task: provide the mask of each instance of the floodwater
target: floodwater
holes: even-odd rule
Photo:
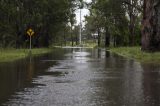
[[[80,49],[68,49],[56,50],[52,53],[46,54],[42,56],[28,58],[8,63],[0,63],[0,105],[9,106],[160,106],[160,66],[155,64],[144,64],[118,56],[119,55],[112,54],[102,49]]]

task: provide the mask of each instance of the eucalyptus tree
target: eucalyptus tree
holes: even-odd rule
[[[128,13],[129,23],[129,33],[130,31],[129,40],[129,44],[130,46],[134,46],[136,42],[135,43],[136,37],[136,27],[140,25],[140,21],[139,18],[142,14],[142,3],[143,5],[142,0],[122,0],[122,4],[123,3],[126,10],[127,15]],[[139,34],[138,36],[140,36]]]
[[[91,8],[90,10],[94,9],[99,12],[102,17],[104,18],[103,22],[104,24],[103,26],[105,30],[105,46],[107,47],[110,45],[111,39],[113,43],[118,46],[130,44],[128,45],[134,45],[139,41],[140,37],[140,20],[142,12],[141,5],[142,4],[141,0],[94,0],[91,4]]]
[[[107,48],[110,44],[110,39],[112,34],[113,41],[116,43],[116,41],[119,42],[117,41],[119,40],[114,40],[119,38],[118,37],[123,35],[124,33],[124,27],[128,26],[126,24],[126,18],[124,9],[123,5],[122,0],[116,1],[118,0],[95,0],[92,4],[92,6],[91,7],[100,13],[101,19],[99,20],[102,20],[101,26],[102,25],[105,32],[105,45]],[[127,26],[123,26],[123,24],[125,25]],[[122,29],[123,27],[123,31]]]
[[[142,50],[149,51],[160,51],[160,1],[158,0],[144,0],[143,10],[143,14],[142,29]]]
[[[85,24],[86,30],[87,30],[91,33],[89,34],[92,35],[96,34],[98,35],[94,37],[97,39],[97,45],[100,46],[101,44],[102,30],[103,32],[104,26],[104,19],[101,15],[96,9],[92,9],[92,11],[90,10],[91,13],[90,16],[87,16],[85,17],[86,21],[85,19],[86,23],[86,26]]]

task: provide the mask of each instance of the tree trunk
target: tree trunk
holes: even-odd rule
[[[134,46],[135,44],[135,17],[132,12],[131,14],[130,12],[130,19],[129,32],[130,32],[129,41],[130,46]]]
[[[109,47],[110,45],[110,36],[108,30],[108,28],[105,28],[106,32],[105,33],[105,47]]]
[[[66,47],[66,39],[65,28],[63,33],[64,37],[63,35],[64,38],[64,44]]]
[[[144,0],[143,14],[142,29],[142,50],[151,52],[152,51],[160,51],[160,1],[158,0]]]
[[[101,42],[101,38],[100,29],[98,27],[98,47],[100,47]]]
[[[77,35],[78,35],[77,33],[76,38],[76,45],[78,45],[78,40],[79,40]]]
[[[115,36],[113,36],[113,46],[116,47],[117,46],[116,43],[117,39],[116,41],[117,37]]]
[[[136,3],[136,0],[129,0],[129,4],[132,4],[130,5],[129,5],[128,9],[129,19],[130,19],[129,26],[129,33],[130,31],[129,40],[129,44],[130,46],[134,46],[135,44],[135,31],[136,17],[136,13],[135,9],[132,5],[136,5],[137,1]]]
[[[73,33],[72,26],[71,24],[71,28],[70,31],[71,29],[70,34],[71,32],[71,36],[72,48],[74,44],[73,37]]]

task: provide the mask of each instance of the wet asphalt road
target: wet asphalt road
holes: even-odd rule
[[[160,66],[155,64],[145,64],[130,60],[108,52],[102,49],[63,49],[61,50],[57,50],[52,53],[41,56],[19,60],[11,63],[0,63],[0,85],[0,105],[19,106],[160,106]]]

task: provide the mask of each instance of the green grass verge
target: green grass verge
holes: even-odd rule
[[[29,54],[29,49],[0,49],[0,62],[7,62],[16,60],[24,58],[28,56]],[[52,51],[52,49],[44,48],[39,48],[37,49],[32,49],[32,54],[33,56],[42,54],[47,53]]]
[[[135,59],[141,62],[153,63],[157,62],[155,63],[160,63],[160,52],[152,53],[148,53],[141,51],[140,47],[119,47],[117,48],[111,48],[107,51],[111,51],[112,52],[128,58]]]

